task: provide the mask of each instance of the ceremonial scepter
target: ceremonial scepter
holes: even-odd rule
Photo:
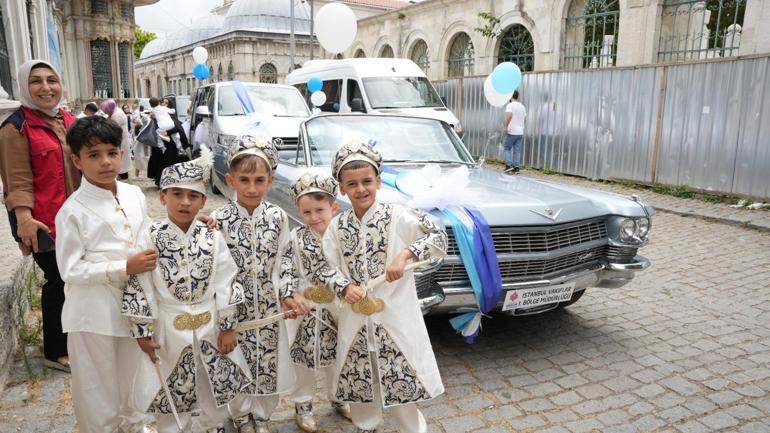
[[[275,315],[260,319],[239,324],[236,328],[236,332],[242,332],[250,330],[254,330],[272,323],[285,319],[285,314],[295,310],[290,310]],[[311,313],[316,320],[318,320],[325,325],[336,331],[336,327],[330,324],[315,314]]]
[[[159,367],[160,363],[160,359],[156,360],[158,361],[153,362],[154,368],[157,376],[162,385],[162,387],[167,399],[176,423],[180,432],[184,430],[176,408],[169,388],[166,382],[163,378]]]

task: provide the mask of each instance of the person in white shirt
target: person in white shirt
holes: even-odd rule
[[[71,369],[71,391],[75,416],[81,433],[128,432],[150,431],[145,424],[145,415],[130,404],[129,393],[133,374],[142,353],[131,337],[129,322],[121,313],[123,289],[129,276],[155,269],[157,254],[152,250],[139,251],[136,247],[137,236],[148,222],[145,198],[141,188],[116,181],[121,166],[123,129],[113,121],[99,116],[92,116],[78,120],[67,132],[67,142],[71,148],[73,164],[84,174],[80,186],[66,201],[56,215],[56,260],[64,284],[65,300],[61,316],[62,329],[69,334],[67,344]]]
[[[88,102],[84,108],[83,112],[81,112],[78,116],[77,114],[77,119],[79,119],[85,117],[89,117],[95,115],[99,109],[95,102]]]
[[[504,125],[504,138],[503,145],[505,166],[504,173],[509,174],[518,174],[520,170],[521,156],[521,145],[523,137],[526,117],[526,108],[518,100],[519,95],[518,91],[514,91],[511,101],[506,107]]]
[[[170,114],[174,113],[174,110],[167,107],[167,101],[165,98],[162,103],[156,98],[151,98],[150,101],[151,108],[150,110],[154,117],[158,127],[158,133],[161,139],[166,142],[170,141],[169,132],[175,129],[175,125]]]

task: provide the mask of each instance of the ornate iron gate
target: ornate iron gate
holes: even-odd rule
[[[0,5],[0,83],[9,96],[13,97],[14,92],[10,67],[10,59],[5,36],[3,8]]]

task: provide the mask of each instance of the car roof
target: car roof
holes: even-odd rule
[[[315,119],[331,117],[341,117],[339,118],[351,117],[386,118],[393,118],[416,119],[439,122],[444,124],[449,127],[450,125],[445,121],[436,118],[420,116],[392,113],[360,113],[356,112],[344,113],[337,113],[323,112],[312,116],[302,122],[304,124]]]
[[[285,80],[289,83],[295,83],[307,81],[310,77],[318,75],[322,80],[326,77],[333,76],[376,77],[390,76],[397,77],[410,76],[425,77],[424,71],[412,61],[408,59],[380,58],[354,58],[352,59],[316,60],[307,61],[302,67],[291,72]]]
[[[242,82],[242,84],[246,86],[261,87],[285,88],[290,89],[294,89],[294,87],[289,85],[283,84],[268,83],[250,82]],[[230,86],[235,82],[231,81],[226,81],[224,82],[219,82],[207,84],[203,86],[199,86],[198,88],[213,87],[211,86],[217,87],[221,87]]]

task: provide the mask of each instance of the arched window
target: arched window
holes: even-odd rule
[[[747,0],[665,0],[662,7],[661,24],[658,57],[659,62],[670,62],[734,56],[738,54]]]
[[[110,41],[99,39],[91,41],[90,45],[91,51],[92,84],[93,88],[94,96],[98,98],[114,98],[113,91],[112,60],[112,51]]]
[[[507,28],[500,38],[500,45],[498,51],[498,63],[507,62],[512,62],[518,65],[521,71],[532,71],[534,67],[534,44],[530,33],[525,27],[519,24],[516,24]]]
[[[260,83],[277,83],[277,70],[275,66],[270,63],[265,63],[260,67],[259,74],[259,79]]]
[[[154,96],[158,97],[161,97],[163,94],[163,82],[161,77],[159,76],[157,76],[157,81],[156,79],[157,89],[156,87],[157,94]]]
[[[228,66],[227,77],[228,80],[231,81],[235,79],[235,72],[233,63],[230,61]]]
[[[450,45],[448,59],[448,77],[453,78],[467,76],[472,74],[474,62],[474,48],[470,38],[465,32],[457,34]]]
[[[136,84],[135,91],[138,97],[142,97],[143,94],[141,86],[141,81],[138,77],[136,80]]]
[[[91,0],[90,5],[91,3],[91,10],[92,14],[99,14],[106,15],[108,12],[108,0]]]
[[[223,79],[223,70],[221,62],[218,66],[217,82],[218,81],[222,81]]]
[[[354,58],[365,58],[366,56],[364,50],[359,48],[356,52],[355,51]]]
[[[418,40],[414,45],[411,51],[409,56],[411,60],[417,64],[426,74],[429,68],[430,63],[428,53],[428,48],[427,43],[423,40]]]
[[[563,68],[570,69],[610,67],[615,65],[617,49],[617,42],[619,23],[619,0],[573,0],[570,6],[566,20],[564,45],[562,63]]]
[[[215,81],[213,65],[211,66],[209,66],[209,75],[208,79],[210,83],[211,82]]]
[[[342,53],[337,53],[334,57],[334,58],[339,60],[340,59],[344,59],[344,57]]]
[[[393,49],[390,45],[384,45],[380,51],[380,53],[378,57],[383,58],[393,58],[395,57]]]

